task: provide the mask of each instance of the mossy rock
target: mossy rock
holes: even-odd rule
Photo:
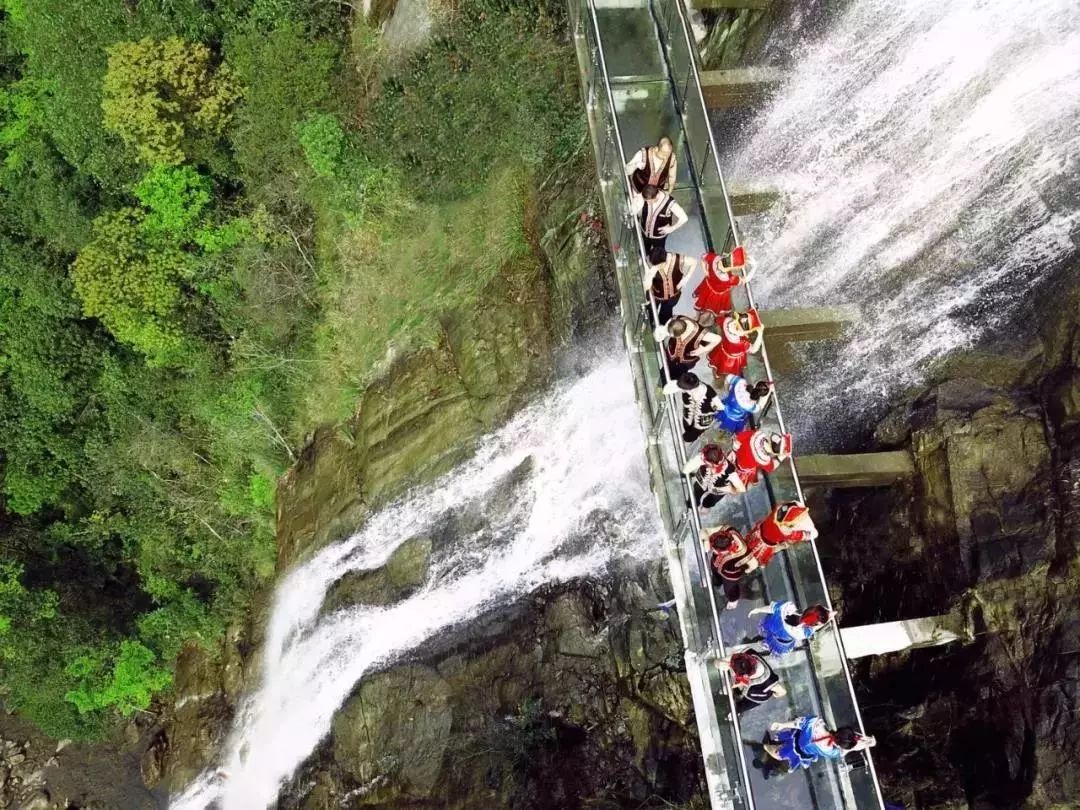
[[[429,571],[432,541],[429,537],[416,537],[403,542],[391,555],[384,566],[374,570],[350,572],[337,581],[330,590],[324,603],[323,612],[330,613],[343,608],[359,605],[386,606],[406,598],[417,590],[426,579]]]

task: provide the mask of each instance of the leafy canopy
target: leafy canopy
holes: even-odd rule
[[[183,281],[191,276],[192,266],[188,256],[175,246],[155,242],[146,238],[143,212],[135,208],[124,208],[104,215],[94,222],[94,237],[80,252],[71,269],[72,278],[86,315],[99,318],[116,338],[143,353],[151,364],[161,366],[181,364],[190,349],[184,333],[181,309],[184,297]]]
[[[108,67],[105,75],[102,107],[105,125],[136,151],[144,163],[176,165],[188,158],[206,157],[208,141],[211,147],[222,134],[231,118],[233,106],[240,97],[240,89],[228,65],[215,65],[209,48],[200,43],[189,43],[175,36],[158,41],[148,37],[135,42],[119,42],[108,49]]]

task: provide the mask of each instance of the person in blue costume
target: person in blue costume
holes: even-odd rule
[[[759,381],[751,386],[743,377],[736,375],[727,375],[723,381],[721,408],[714,418],[721,429],[733,434],[740,432],[747,426],[751,416],[761,411],[767,402],[771,392],[771,385],[766,381]]]
[[[759,625],[759,635],[746,642],[751,644],[759,642],[763,642],[771,655],[782,655],[792,651],[800,644],[814,635],[818,630],[827,625],[832,617],[831,613],[824,605],[814,605],[801,612],[792,601],[775,601],[768,605],[749,611],[749,616],[765,614]]]
[[[846,754],[873,746],[876,742],[873,736],[861,734],[849,727],[843,727],[830,731],[823,718],[815,716],[804,716],[785,723],[774,723],[770,725],[768,739],[763,749],[771,760],[767,765],[767,771],[775,770],[784,773],[806,768],[821,760],[841,760]]]

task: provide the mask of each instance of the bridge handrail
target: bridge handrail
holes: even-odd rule
[[[693,39],[683,0],[671,0],[677,10],[681,28],[690,56],[690,68],[699,101],[703,110],[707,110],[698,65],[699,51]],[[741,244],[734,214],[719,158],[712,126],[710,121],[707,130],[711,155],[720,185],[733,242],[737,246]],[[811,540],[810,544],[827,606],[832,612],[833,606],[826,583],[826,578],[816,540]],[[852,696],[855,692],[841,633],[835,633],[843,673]],[[806,503],[795,460],[793,455],[788,461],[793,481],[799,500]],[[774,386],[772,404],[781,432],[787,432],[777,391]],[[868,765],[874,787],[880,802],[881,798],[880,785],[872,757],[868,754],[864,757]],[[762,345],[760,355],[768,380],[773,381],[773,374],[766,347]],[[853,700],[852,705],[860,731],[866,731],[857,700]],[[757,307],[750,282],[743,285],[751,307]],[[665,41],[663,31],[658,28],[661,42]],[[770,499],[776,502],[770,487]],[[648,0],[651,7],[655,0]]]
[[[667,427],[675,437],[671,446],[680,468],[678,476],[684,495],[688,495],[691,509],[679,515],[681,508],[674,508],[671,491],[667,491],[667,511],[672,517],[674,534],[680,534],[688,521],[693,534],[690,538],[700,568],[708,577],[709,566],[698,538],[701,530],[701,522],[693,492],[681,470],[687,464],[686,448],[681,439],[681,418],[671,397],[661,396],[660,411],[666,414]],[[590,55],[589,61],[599,67],[610,116],[608,133],[604,136],[610,146],[614,132],[614,144],[620,164],[619,170],[622,180],[624,199],[622,203],[616,203],[612,213],[625,215],[626,201],[633,199],[633,190],[622,168],[626,160],[603,42],[594,0],[570,0],[579,10],[583,4],[588,10],[589,23],[595,44],[596,56]],[[702,111],[706,110],[697,63],[697,50],[691,38],[689,24],[681,0],[671,0],[677,10],[682,35],[689,57],[689,69],[695,88],[688,88],[683,81],[683,89],[695,92]],[[731,236],[737,246],[740,242],[730,198],[724,181],[712,128],[706,119],[706,130],[714,168],[718,179]],[[862,718],[854,697],[854,690],[840,635],[834,624],[833,632],[828,634],[841,663],[847,693],[859,728],[863,728]],[[631,346],[633,351],[648,351],[666,376],[670,378],[667,354],[648,337],[632,339],[628,330],[627,339],[637,344],[638,349]],[[715,638],[720,653],[724,654],[724,638],[714,591],[706,581],[704,589],[708,596],[711,627],[709,631]],[[783,587],[793,593],[802,593],[800,582],[812,583],[813,576],[795,577],[792,568],[792,563],[785,554],[782,568],[776,571],[785,574]],[[728,705],[728,721],[734,730],[736,741],[741,740],[741,730],[729,676],[725,674],[722,678]],[[752,809],[754,803],[744,750],[737,744],[735,748],[746,801]],[[819,587],[824,597],[820,599],[832,608],[816,543],[810,542]],[[643,269],[649,267],[640,230],[628,219],[626,224],[633,232],[639,260]],[[811,682],[826,706],[830,705],[824,690],[823,674],[819,670]],[[798,498],[803,499],[804,495],[794,461],[788,460],[790,473]],[[777,393],[773,391],[772,410],[781,430],[786,431]],[[880,790],[872,759],[868,755],[866,760],[880,807]],[[771,505],[777,502],[770,477],[766,476],[767,485],[763,493]],[[772,369],[764,347],[759,355],[768,378],[772,380]],[[658,428],[657,418],[660,414],[654,407],[648,406],[648,420],[653,429]],[[646,295],[645,299],[656,320],[656,305],[651,296]],[[754,305],[753,293],[748,284],[744,289],[750,304]],[[691,151],[691,170],[695,176],[700,173]],[[680,108],[686,106],[676,87],[675,98]],[[661,44],[665,44],[665,33],[657,24],[657,31]],[[705,228],[711,248],[716,248],[707,224]],[[601,160],[602,152],[598,152],[598,162],[606,165],[606,159]],[[655,12],[655,0],[649,0],[649,6]],[[619,247],[613,243],[617,257]],[[628,301],[633,302],[638,296],[632,296]],[[679,518],[678,524],[673,523],[677,514]],[[684,124],[683,129],[690,135],[689,130]],[[725,250],[726,242],[719,248]],[[646,394],[646,404],[651,400]],[[665,47],[672,48],[669,42]],[[849,701],[844,699],[845,707]],[[677,37],[678,32],[671,31]]]
[[[617,118],[615,101],[612,94],[599,24],[597,19],[594,0],[585,0],[595,35],[600,68],[604,78],[603,85],[612,114],[611,119],[615,134],[615,142],[621,166],[625,166],[627,162]],[[687,486],[684,477],[683,482],[691,503],[690,516],[694,534],[694,547],[703,571],[709,571],[698,537],[701,529],[696,500],[692,487]],[[742,740],[741,731],[732,683],[729,674],[725,672],[723,678],[730,711],[729,719],[735,731],[736,740]],[[741,745],[736,747],[748,810],[755,810],[747,765]],[[721,656],[725,653],[723,638],[714,591],[711,587],[707,588],[715,635]],[[680,418],[670,397],[664,396],[669,425],[677,434]],[[647,254],[640,229],[635,226],[633,230],[641,259],[648,267]],[[675,441],[675,447],[681,470],[687,463],[685,445],[680,441]],[[657,350],[659,361],[667,379],[672,379],[665,352]],[[657,308],[652,296],[646,296],[655,324],[659,322]],[[627,176],[623,171],[623,185],[628,199],[632,199],[634,192]]]

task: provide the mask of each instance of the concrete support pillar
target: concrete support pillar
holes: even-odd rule
[[[908,451],[893,451],[891,452],[865,453],[848,455],[831,455],[827,454],[798,456],[795,461],[803,487],[819,486],[837,488],[880,486],[889,486],[900,480],[911,476],[914,472],[913,459]]]
[[[763,10],[769,8],[773,0],[692,0],[691,4],[694,8],[699,9],[739,10],[744,9]]]
[[[766,94],[784,79],[785,75],[783,69],[768,67],[747,67],[705,71],[701,73],[702,89],[706,106],[710,109],[718,109],[751,106],[761,101]]]
[[[924,647],[938,646],[955,641],[970,641],[972,637],[963,616],[957,613],[854,627],[844,627],[840,629],[846,655],[850,659],[883,654]]]
[[[728,189],[733,213],[737,217],[763,213],[773,206],[780,196],[780,192],[776,189],[762,188],[752,188],[732,186]]]
[[[761,312],[764,329],[764,342],[774,372],[789,372],[795,370],[797,365],[790,349],[791,343],[826,340],[834,340],[840,338],[848,327],[858,319],[858,310],[853,307],[834,307],[828,308],[765,310]]]

